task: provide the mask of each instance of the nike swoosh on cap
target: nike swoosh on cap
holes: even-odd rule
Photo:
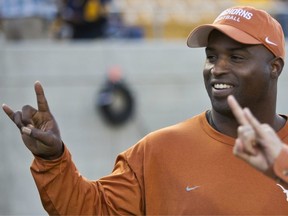
[[[269,37],[266,37],[265,40],[266,43],[276,46],[279,46],[277,44],[269,40]]]

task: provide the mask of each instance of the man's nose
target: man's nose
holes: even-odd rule
[[[226,73],[230,70],[228,70],[229,66],[229,61],[225,58],[218,58],[215,62],[210,71],[212,73],[210,74],[216,75],[214,76],[220,75],[224,73]]]

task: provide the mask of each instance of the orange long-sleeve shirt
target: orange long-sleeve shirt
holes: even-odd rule
[[[52,215],[85,215],[161,215],[178,215],[182,214],[193,215],[209,215],[213,214],[230,215],[263,215],[288,214],[288,203],[282,190],[273,180],[268,178],[233,155],[232,150],[235,140],[214,130],[208,123],[204,112],[199,115],[176,125],[159,130],[148,135],[126,151],[120,154],[117,158],[113,172],[109,175],[96,181],[90,181],[81,176],[77,170],[66,147],[61,158],[53,161],[47,161],[35,157],[31,170],[39,191],[43,205],[47,212]],[[288,143],[288,123],[277,133],[284,142]]]

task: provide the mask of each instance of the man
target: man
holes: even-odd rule
[[[178,215],[182,214],[197,215],[237,215],[288,214],[288,204],[282,190],[286,190],[285,185],[265,176],[233,155],[232,150],[236,139],[236,146],[245,145],[245,154],[256,155],[256,146],[260,149],[261,145],[254,135],[246,141],[237,129],[247,116],[233,98],[227,101],[228,95],[233,95],[242,107],[248,107],[259,121],[270,125],[283,142],[288,142],[288,130],[287,117],[276,114],[277,80],[284,66],[285,48],[283,32],[278,22],[265,12],[249,7],[236,7],[225,10],[211,25],[203,25],[192,31],[188,38],[188,47],[206,47],[206,60],[203,73],[206,88],[212,104],[211,109],[178,124],[150,133],[133,146],[118,156],[112,174],[95,181],[89,181],[80,175],[73,162],[67,146],[63,144],[57,124],[49,109],[42,86],[39,82],[35,82],[35,91],[37,96],[38,110],[28,105],[24,106],[21,111],[14,112],[7,105],[3,105],[3,109],[20,130],[25,144],[35,156],[31,169],[45,209],[50,214],[71,215],[92,214],[115,215]],[[279,158],[279,150],[274,158]],[[233,113],[237,114],[235,119]]]

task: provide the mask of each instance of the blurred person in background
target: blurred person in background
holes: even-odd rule
[[[23,106],[21,111],[14,111],[4,103],[3,109],[20,131],[24,143],[35,157],[31,167],[31,171],[39,191],[44,208],[51,215],[254,215],[288,215],[288,206],[286,198],[288,183],[288,153],[284,143],[288,143],[288,124],[286,115],[281,115],[276,113],[277,83],[284,66],[285,52],[285,40],[281,25],[265,11],[246,6],[237,6],[224,10],[213,23],[198,26],[190,34],[187,41],[189,48],[205,47],[206,58],[203,71],[204,82],[211,104],[211,108],[178,124],[154,131],[144,137],[137,143],[117,157],[114,168],[111,174],[94,181],[87,179],[80,174],[73,161],[67,145],[62,139],[57,123],[48,105],[42,85],[37,81],[34,86],[38,105],[37,109],[29,105]],[[260,129],[253,133],[255,122],[251,121],[251,115],[240,107],[248,107],[262,125],[269,125],[277,144],[273,145],[271,138],[271,148],[266,148],[259,134]],[[244,157],[238,143],[247,156],[250,166],[233,156],[232,150],[236,148],[236,155]],[[262,169],[255,170],[260,157]],[[244,132],[242,126],[248,130],[248,135]],[[79,128],[79,137],[82,131],[86,128]],[[254,164],[249,159],[258,159]],[[84,149],[86,144],[79,143]],[[195,72],[191,67],[191,73]]]
[[[0,0],[0,15],[2,23],[2,27],[5,37],[9,40],[35,39],[47,38],[49,33],[49,27],[51,23],[54,19],[57,12],[57,0]]]

